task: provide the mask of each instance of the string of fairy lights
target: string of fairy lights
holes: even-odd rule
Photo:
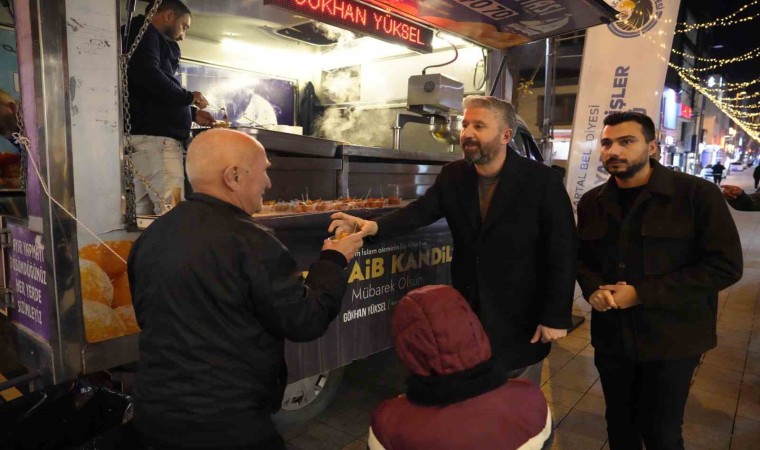
[[[746,10],[760,3],[760,0],[753,0],[728,16],[711,21],[697,24],[679,24],[680,28],[676,29],[676,34],[681,33],[686,33],[697,30],[702,29],[728,26],[741,23],[748,22],[760,17],[760,13],[756,13],[752,15],[739,18],[735,18]]]
[[[715,73],[729,65],[747,62],[760,57],[760,47],[738,56],[727,58],[720,58],[702,57],[673,49],[672,53],[692,61],[704,63],[697,67],[681,67],[671,62],[667,62],[687,84],[702,94],[751,138],[760,141],[760,90],[757,90],[760,84],[760,78],[749,80],[730,82],[721,82],[716,86],[713,80],[702,78],[707,73]],[[760,11],[747,11],[751,8],[760,4],[760,0],[753,0],[727,16],[703,23],[689,24],[677,24],[676,33],[687,33],[698,30],[719,27],[725,27],[748,22],[760,18]]]
[[[739,56],[724,58],[703,57],[672,49],[671,52],[693,62],[692,67],[683,67],[667,62],[687,84],[702,94],[751,138],[760,142],[760,84],[760,78],[742,81],[728,82],[720,80],[717,86],[709,79],[701,78],[706,73],[714,73],[732,64],[743,63],[760,58],[760,48],[756,48]],[[703,23],[689,24],[680,23],[676,25],[675,34],[687,33],[699,30],[741,24],[760,18],[760,11],[747,11],[760,4],[760,0],[753,0],[727,16]],[[640,23],[645,23],[650,19],[643,17],[643,11],[634,10],[619,14],[619,20]],[[531,95],[532,80],[520,82],[518,90]],[[647,39],[656,44],[655,39],[650,35]],[[658,43],[661,48],[667,48],[666,43]],[[694,67],[699,62],[707,64]]]
[[[709,66],[697,68],[687,68],[692,72],[707,72],[715,70],[726,65],[748,61],[758,57],[760,57],[760,48],[756,48],[740,56],[732,58],[703,58],[681,52],[677,50],[672,50],[673,53],[689,58],[705,62],[714,61],[715,63]]]

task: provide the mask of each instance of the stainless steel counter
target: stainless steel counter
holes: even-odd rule
[[[455,161],[461,158],[461,154],[457,153],[429,152],[421,151],[408,151],[396,150],[388,148],[373,147],[369,147],[346,144],[341,144],[337,147],[339,155],[394,160],[435,162],[444,163]]]
[[[336,157],[336,152],[337,144],[335,141],[307,136],[269,130],[253,127],[231,127],[229,128],[247,134],[255,138],[264,146],[267,151],[278,152],[284,152],[292,154],[315,157],[332,158]],[[197,128],[192,130],[193,135],[197,135],[209,128]]]
[[[251,135],[261,142],[267,151],[297,155],[328,158],[333,158],[345,156],[394,160],[435,162],[443,163],[455,161],[462,157],[459,153],[452,153],[417,151],[408,151],[394,150],[389,148],[362,146],[313,137],[268,130],[254,127],[233,127],[232,129]],[[204,129],[194,129],[194,135],[206,130]]]

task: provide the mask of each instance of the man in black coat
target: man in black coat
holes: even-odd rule
[[[184,190],[183,145],[190,135],[191,124],[193,120],[200,125],[210,125],[215,121],[211,114],[202,110],[208,104],[202,93],[189,91],[183,88],[176,75],[181,55],[178,42],[183,40],[186,32],[190,27],[192,18],[190,10],[179,0],[163,0],[147,28],[128,65],[128,79],[132,144],[134,149],[132,159],[134,166],[162,197],[160,198],[144,186],[142,181],[135,177],[135,199],[138,214],[162,214],[162,203],[171,201],[173,188]],[[142,14],[131,20],[129,42],[131,46],[146,19]],[[146,8],[146,13],[153,7],[151,1]]]
[[[720,160],[718,160],[715,165],[712,166],[712,170],[714,182],[715,184],[720,185],[721,181],[722,181],[723,173],[726,169],[726,167],[722,165]]]
[[[267,228],[258,225],[250,215],[261,210],[263,192],[271,185],[266,171],[269,164],[263,146],[251,137],[233,130],[210,130],[199,135],[189,147],[187,170],[194,192],[187,200],[155,221],[135,242],[128,259],[129,283],[138,322],[141,328],[135,397],[135,425],[154,450],[190,448],[280,450],[286,449],[269,416],[280,408],[287,375],[284,357],[284,339],[303,343],[322,336],[339,311],[346,288],[346,265],[363,243],[359,232],[337,241],[325,240],[320,257],[311,267],[304,281],[292,256]]]
[[[650,157],[658,150],[653,120],[641,113],[619,112],[605,117],[601,138],[601,157],[605,168],[612,175],[608,182],[585,193],[578,206],[578,228],[581,241],[578,268],[578,281],[585,297],[592,306],[591,337],[606,403],[607,428],[611,450],[642,449],[642,440],[647,449],[684,449],[681,428],[691,378],[702,354],[716,345],[718,292],[739,280],[742,274],[742,252],[738,232],[719,190],[709,182],[694,176],[668,170]]]
[[[464,159],[445,165],[435,182],[422,197],[409,205],[372,221],[363,220],[341,213],[334,213],[330,231],[339,227],[349,232],[355,224],[368,234],[381,238],[398,235],[446,217],[453,238],[454,252],[451,271],[454,286],[471,302],[489,337],[494,354],[503,360],[512,377],[528,378],[540,386],[542,361],[550,351],[551,342],[565,336],[571,324],[577,239],[571,204],[558,173],[539,163],[522,157],[506,148],[518,124],[512,104],[492,97],[471,96],[465,99],[463,127],[460,138]]]

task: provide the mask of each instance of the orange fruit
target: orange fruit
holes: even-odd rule
[[[124,335],[126,327],[117,312],[112,309],[108,306],[98,302],[85,300],[82,302],[85,327],[85,335],[88,342],[96,342]]]
[[[85,259],[79,259],[80,269],[82,300],[97,302],[107,306],[110,308],[112,304],[114,293],[113,287],[108,274],[95,263]]]
[[[106,244],[119,255],[118,257],[103,244],[91,244],[81,248],[79,251],[80,258],[92,261],[98,264],[108,275],[111,280],[125,272],[127,268],[126,262],[133,242],[128,240],[120,240],[118,241],[107,241]],[[120,260],[119,257],[121,257],[124,261]]]
[[[113,300],[110,306],[114,309],[123,306],[130,306],[131,308],[132,302],[131,293],[129,287],[128,272],[124,272],[112,281],[113,291]]]
[[[114,310],[117,315],[121,320],[125,327],[125,334],[131,334],[140,332],[141,330],[137,322],[136,316],[132,305],[119,306],[121,307],[114,308]]]

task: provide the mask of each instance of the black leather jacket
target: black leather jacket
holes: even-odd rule
[[[241,209],[207,195],[193,194],[190,198],[153,223],[135,243],[128,261],[129,280],[138,323],[142,330],[139,340],[140,351],[135,392],[137,428],[150,437],[168,445],[213,447],[250,445],[276,433],[269,415],[280,407],[287,374],[284,362],[284,339],[299,342],[321,337],[339,311],[346,287],[345,258],[337,251],[325,251],[317,262],[312,265],[307,280],[303,281],[289,252],[268,230],[258,225]]]

